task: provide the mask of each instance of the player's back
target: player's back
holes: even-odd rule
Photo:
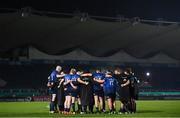
[[[73,78],[72,77],[70,74],[66,74],[64,77],[64,81],[65,83]],[[65,84],[65,88],[68,89],[65,91],[72,91],[73,88],[72,87],[69,82],[66,86]]]
[[[93,78],[95,78],[97,80],[103,80],[104,78],[104,74],[102,73],[93,73]],[[93,86],[93,89],[96,91],[102,90],[103,89],[101,85],[99,83],[95,83]]]
[[[104,87],[103,85],[104,91],[106,93],[115,93],[116,92],[117,82],[115,78],[111,77],[105,77],[104,81],[105,79],[104,83]]]
[[[77,74],[72,74],[71,76],[71,80],[74,85],[77,86],[78,84],[78,78],[79,78],[81,77]]]

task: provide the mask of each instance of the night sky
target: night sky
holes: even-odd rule
[[[180,0],[46,0],[48,1],[42,0],[1,0],[0,5],[1,8],[12,8],[21,9],[21,8],[29,6],[36,10],[51,11],[61,12],[72,13],[77,10],[81,11],[82,12],[86,12],[91,15],[106,16],[117,16],[117,14],[130,18],[135,17],[139,17],[145,19],[151,19],[156,20],[160,18],[164,20],[173,21],[180,21]]]

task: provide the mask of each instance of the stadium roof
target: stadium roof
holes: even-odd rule
[[[147,59],[140,59],[133,57],[125,52],[123,51],[116,52],[116,53],[111,56],[105,57],[97,57],[90,55],[83,51],[78,49],[74,50],[73,51],[63,55],[49,55],[38,50],[32,47],[30,47],[29,50],[29,59],[32,60],[57,60],[62,61],[66,60],[73,61],[96,61],[100,62],[121,63],[133,63],[150,64],[174,64],[179,65],[180,63],[180,61],[172,58],[163,53],[159,53],[155,55],[154,56]]]
[[[159,25],[161,24],[151,24],[140,22],[135,21],[129,22],[130,21],[118,22],[109,22],[90,18],[84,19],[77,17],[62,17],[58,18],[32,14],[24,17],[22,17],[22,14],[16,13],[0,13],[0,53],[5,53],[9,50],[17,47],[26,46],[32,46],[45,53],[55,55],[60,55],[65,54],[71,52],[76,49],[80,49],[84,51],[90,55],[100,57],[107,57],[112,55],[119,51],[123,51],[135,58],[140,58],[144,59],[152,57],[158,53],[162,53],[167,55],[172,58],[180,60],[180,26],[177,24]]]

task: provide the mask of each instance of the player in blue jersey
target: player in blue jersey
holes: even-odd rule
[[[77,91],[77,95],[78,107],[78,111],[76,112],[81,113],[82,111],[82,107],[80,95],[81,89],[82,89],[80,85],[82,83],[79,83],[79,80],[77,83],[78,87]],[[82,71],[78,71],[75,73],[79,76],[78,81],[80,78],[81,80],[81,75],[84,73]]]
[[[72,91],[70,89],[72,88],[70,84],[71,80],[71,75],[67,73],[66,73],[64,77],[64,90],[65,96],[64,109],[64,114],[68,113],[70,111],[71,99],[71,95]]]
[[[65,75],[60,75],[60,73],[62,69],[62,67],[61,66],[57,66],[55,70],[50,74],[50,77],[48,77],[48,81],[47,86],[49,90],[50,96],[51,94],[50,109],[50,113],[54,113],[56,109],[56,102],[57,96],[58,82],[59,84],[58,78],[63,76]]]
[[[79,89],[78,84],[78,80],[80,77],[80,75],[76,74],[76,69],[72,68],[70,71],[71,79],[73,85],[77,87],[77,89],[74,89],[73,93],[72,94],[72,105],[71,103],[73,114],[75,114],[75,104],[76,98],[79,98],[78,91]],[[80,99],[78,102],[78,105],[80,105]]]
[[[108,71],[107,70],[104,80],[104,84],[103,85],[105,96],[107,97],[108,105],[110,112],[110,114],[115,113],[115,100],[116,96],[117,84],[117,80],[112,76],[112,72]]]
[[[64,79],[65,93],[65,104],[64,102],[65,107],[64,105],[65,109],[64,114],[70,114],[71,112],[70,113],[70,108],[72,101],[72,96],[74,96],[74,94],[77,88],[78,87],[74,85],[72,81],[72,68],[70,71],[70,74],[65,74]]]
[[[117,80],[112,76],[112,72],[108,71],[107,71],[104,79],[102,80],[96,80],[97,82],[102,83],[103,83],[103,87],[104,93],[107,98],[108,102],[108,106],[111,114],[115,112],[115,100],[116,96],[117,84]]]
[[[96,113],[99,112],[99,108],[98,105],[99,107],[98,103],[99,101],[101,112],[104,112],[105,108],[104,95],[103,89],[103,85],[104,84],[100,83],[104,78],[104,74],[102,73],[101,72],[98,68],[95,73],[92,74],[93,76],[94,83],[93,88],[94,99],[95,103]]]

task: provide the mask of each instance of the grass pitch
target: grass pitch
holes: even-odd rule
[[[180,117],[180,100],[171,100],[173,101],[167,100],[155,100],[153,101],[137,101],[137,113],[135,114],[129,114],[123,115],[113,114],[109,115],[108,113],[106,114],[86,114],[82,115],[78,114],[72,115],[64,115],[56,113],[57,114],[49,114],[48,110],[49,110],[47,106],[48,106],[48,102],[0,102],[0,117],[95,117],[93,118],[100,117]],[[119,106],[120,104],[117,100],[117,108],[115,109],[119,110]]]

